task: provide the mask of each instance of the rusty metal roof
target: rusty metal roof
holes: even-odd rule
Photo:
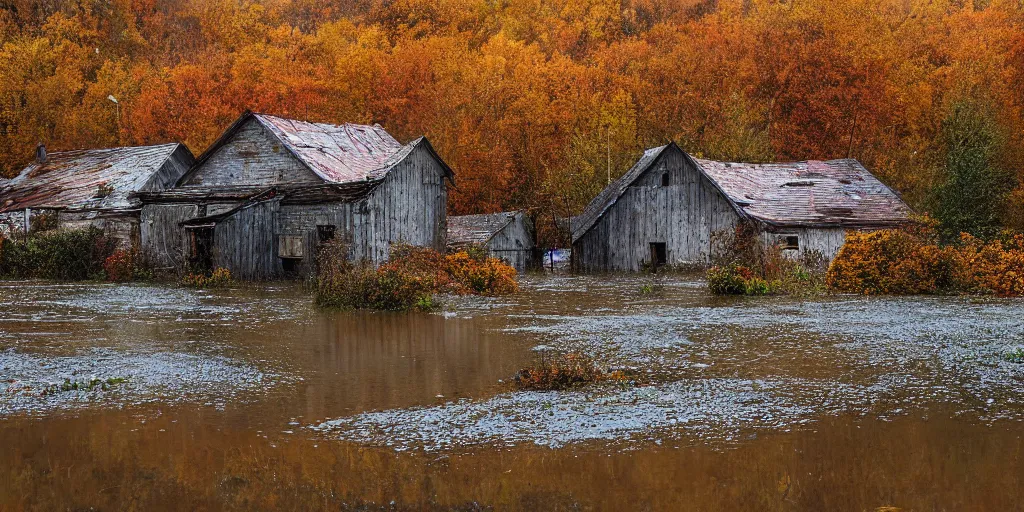
[[[455,247],[476,244],[485,244],[514,220],[519,212],[498,212],[498,213],[455,216],[449,216],[447,220],[448,225],[447,232],[449,246]]]
[[[17,177],[0,184],[0,213],[28,208],[81,209],[99,209],[106,210],[129,209],[137,206],[137,202],[128,196],[144,189],[153,177],[179,147],[178,142],[160,145],[71,151],[50,153],[43,163],[35,162],[24,169]]]
[[[725,192],[735,205],[750,217],[771,225],[801,227],[838,227],[857,228],[890,226],[906,222],[913,212],[894,191],[882,183],[857,161],[853,159],[821,161],[816,160],[785,163],[736,163],[694,159],[703,171]]]
[[[574,242],[584,235],[636,180],[669,149],[682,152],[722,192],[741,216],[779,227],[828,227],[861,228],[894,226],[907,221],[912,211],[894,191],[883,184],[856,160],[850,159],[759,164],[723,162],[692,158],[674,144],[648,149],[631,169],[607,187],[576,217],[572,218],[572,237]]]
[[[424,147],[440,164],[450,180],[454,180],[453,171],[439,156],[425,137],[420,137],[404,146],[379,125],[341,124],[314,123],[247,111],[240,116],[198,159],[192,169],[179,181],[179,185],[185,182],[191,174],[222,146],[232,139],[235,133],[250,120],[255,120],[273,134],[296,159],[329,184],[341,184],[379,180],[383,178],[391,168],[418,147]]]
[[[300,121],[263,114],[254,114],[255,118],[268,129],[300,160],[327,182],[340,183],[378,179],[386,173],[392,158],[403,149],[403,145],[378,125],[342,124],[338,125]]]

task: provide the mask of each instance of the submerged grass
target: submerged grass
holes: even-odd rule
[[[66,379],[62,384],[51,384],[42,391],[42,395],[53,395],[64,392],[75,391],[87,391],[92,390],[98,387],[104,391],[106,391],[115,386],[127,382],[128,379],[123,377],[114,377],[105,379],[93,378],[87,381],[81,381]]]
[[[536,365],[520,370],[516,375],[513,381],[514,387],[519,390],[549,391],[556,390],[563,390],[598,382],[613,382],[625,384],[630,381],[629,377],[621,370],[608,371],[600,368],[592,358],[576,351],[555,356],[542,355]]]

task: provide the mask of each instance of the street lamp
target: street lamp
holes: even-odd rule
[[[115,104],[116,112],[116,118],[118,126],[119,129],[120,125],[119,104],[119,101],[112,95],[108,95],[107,99]]]

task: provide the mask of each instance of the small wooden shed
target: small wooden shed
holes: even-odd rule
[[[141,202],[133,196],[137,193],[162,191],[173,185],[195,161],[191,152],[182,144],[170,143],[162,145],[67,151],[48,153],[42,144],[37,149],[36,160],[13,179],[0,182],[0,232],[27,231],[33,228],[60,228],[69,229],[95,227],[102,229],[125,246],[138,243]]]
[[[424,136],[402,145],[379,125],[333,124],[307,122],[247,111],[237,119],[170,190],[142,194],[142,243],[149,257],[160,267],[226,268],[243,280],[305,275],[314,271],[318,246],[331,239],[341,239],[349,246],[351,259],[377,263],[387,260],[392,243],[401,242],[443,250],[445,246],[447,186],[455,177]]]
[[[537,264],[534,224],[524,211],[513,211],[488,214],[453,216],[448,218],[448,250],[457,250],[472,245],[476,245],[486,248],[490,256],[501,259],[522,272]]]
[[[573,246],[573,268],[580,271],[632,271],[664,265],[704,264],[711,259],[715,234],[730,231],[740,222],[752,222],[767,243],[779,243],[787,254],[797,256],[813,251],[829,261],[843,244],[847,230],[871,230],[903,225],[912,212],[902,199],[854,159],[776,163],[732,163],[693,158],[672,143],[647,150],[632,168],[602,191],[571,223]]]

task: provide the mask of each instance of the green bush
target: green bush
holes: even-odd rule
[[[4,238],[0,247],[0,276],[18,278],[38,278],[65,281],[96,279],[104,278],[104,263],[114,252],[116,248],[115,241],[105,236],[102,230],[95,228],[82,230],[72,230],[50,231],[32,235],[26,240],[16,241]]]

